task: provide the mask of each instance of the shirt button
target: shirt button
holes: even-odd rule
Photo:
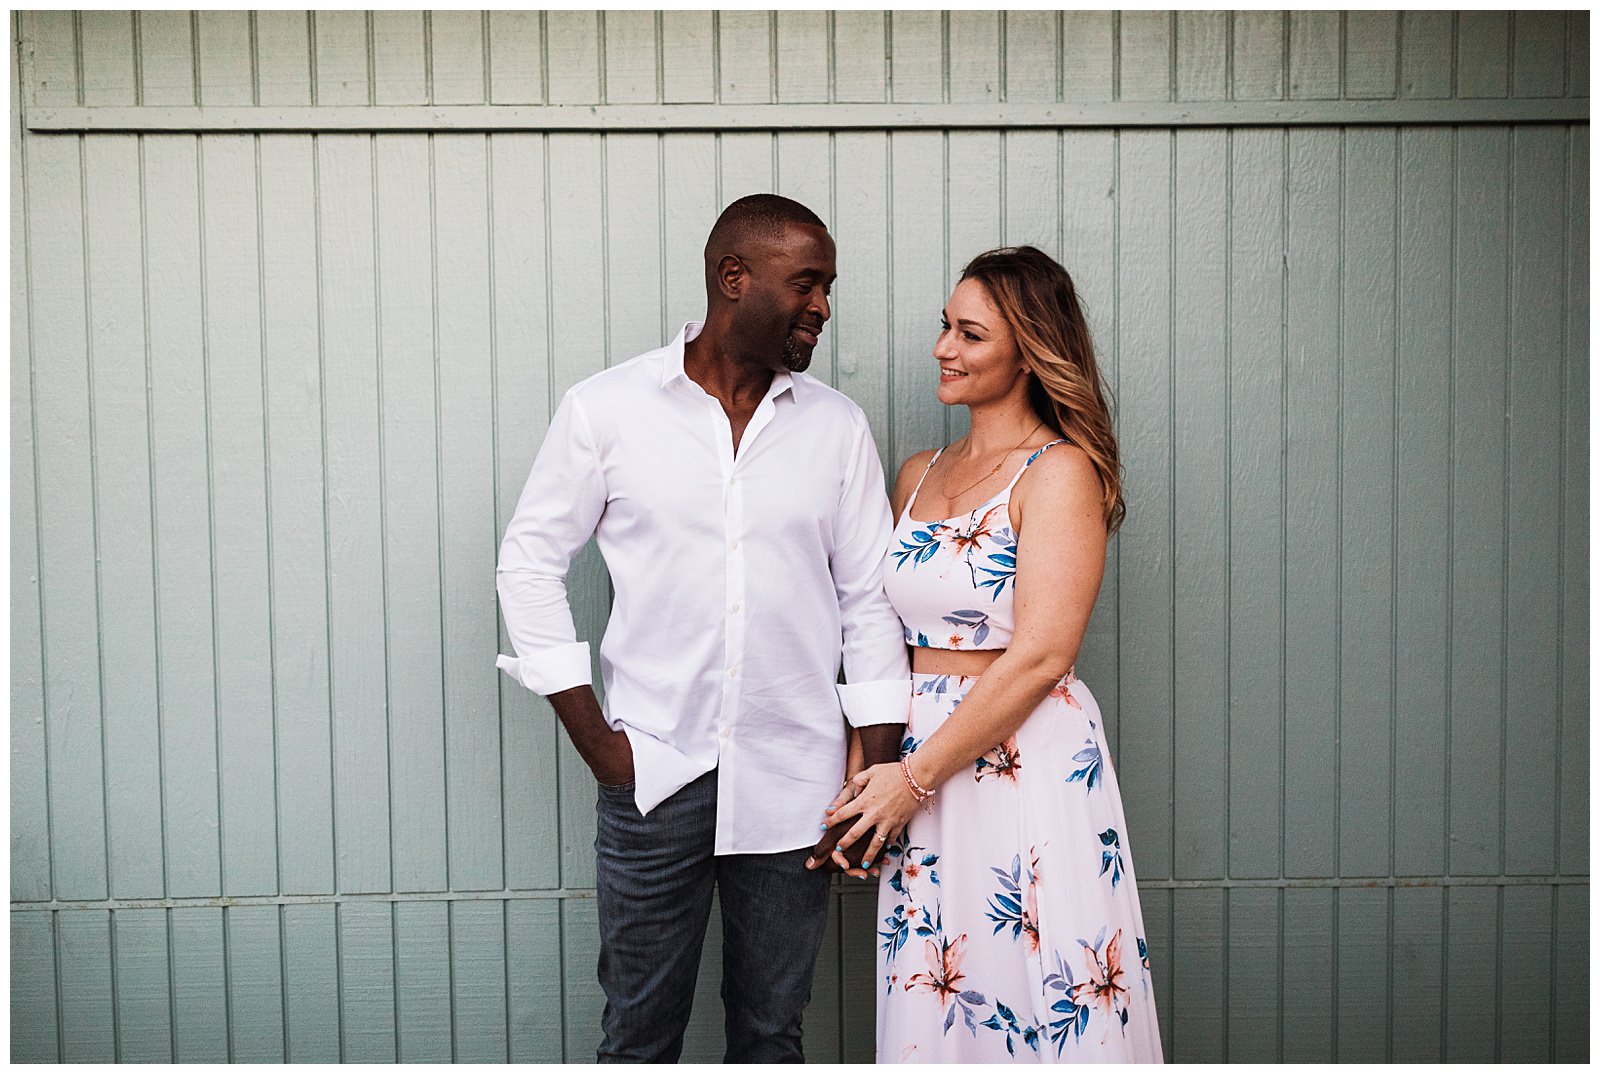
[[[735,614],[739,613],[741,609],[741,604],[735,603],[730,606],[730,612]]]
[[[728,678],[733,679],[737,679],[737,673],[738,669],[735,667],[728,669]]]
[[[731,729],[727,728],[723,728],[720,733],[720,737],[725,740],[731,737]]]
[[[739,542],[738,539],[733,539],[729,545],[730,550],[737,550],[739,546]]]

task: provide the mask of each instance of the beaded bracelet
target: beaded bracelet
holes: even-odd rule
[[[916,780],[911,771],[909,765],[908,758],[902,757],[899,762],[902,775],[916,802],[921,803],[935,794],[935,790],[924,789]]]

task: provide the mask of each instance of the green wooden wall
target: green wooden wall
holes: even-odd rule
[[[591,782],[543,703],[496,674],[495,549],[555,399],[577,379],[661,342],[703,307],[697,251],[720,205],[741,193],[776,188],[816,207],[840,243],[836,314],[813,370],[865,406],[887,465],[962,431],[933,399],[936,312],[964,259],[999,242],[1042,244],[1078,277],[1117,399],[1130,505],[1079,667],[1105,706],[1126,799],[1169,1057],[1180,1060],[1586,1059],[1589,1051],[1588,544],[1588,17],[1586,13],[182,12],[58,11],[14,14],[11,204],[11,1050],[15,1060],[590,1060],[597,1036]],[[875,903],[867,886],[839,887],[806,1034],[815,1060],[871,1058]],[[687,1057],[720,1055],[717,959],[707,959]],[[581,630],[596,638],[607,608],[603,566],[589,553],[571,579]]]

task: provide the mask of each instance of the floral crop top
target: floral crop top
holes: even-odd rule
[[[937,649],[996,650],[1008,647],[1014,630],[1014,583],[1017,561],[1017,540],[1010,524],[1009,501],[1012,490],[1028,468],[1045,450],[1065,440],[1055,440],[1032,453],[1005,488],[967,514],[929,522],[910,517],[922,483],[944,449],[935,454],[913,492],[891,536],[885,575],[885,591],[905,625],[906,644]]]

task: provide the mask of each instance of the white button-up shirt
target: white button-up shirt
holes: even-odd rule
[[[626,732],[634,754],[637,806],[646,813],[690,781],[715,768],[718,774],[716,854],[769,853],[809,846],[845,772],[846,726],[905,722],[909,701],[909,672],[901,624],[882,589],[882,564],[892,524],[881,466],[864,413],[851,399],[805,374],[777,373],[733,453],[731,426],[719,402],[684,374],[684,346],[702,327],[690,322],[671,344],[594,375],[569,390],[553,418],[501,547],[496,585],[516,659],[500,656],[498,665],[528,688],[545,695],[591,682],[589,644],[577,641],[564,581],[573,557],[594,534],[611,575],[616,595],[600,651],[607,723]],[[847,685],[836,685],[842,659]]]

